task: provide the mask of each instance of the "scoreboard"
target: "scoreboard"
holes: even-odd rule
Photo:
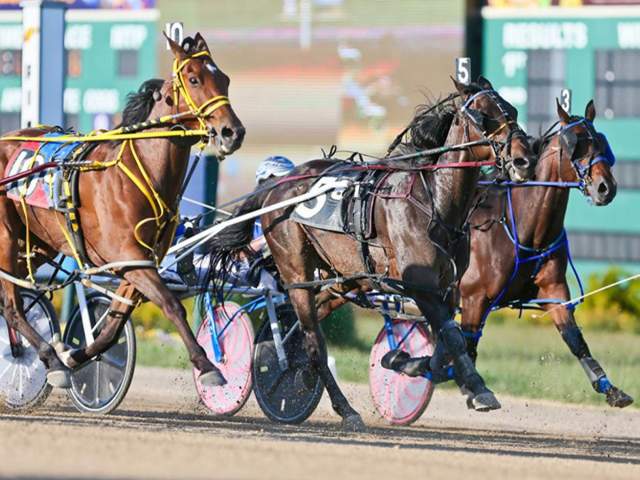
[[[158,11],[154,9],[129,10],[84,8],[68,10],[66,14],[66,28],[64,41],[66,53],[66,74],[64,98],[65,127],[72,127],[85,132],[100,128],[109,128],[119,121],[118,115],[124,107],[127,93],[137,90],[142,82],[157,75],[157,27]],[[20,127],[22,48],[23,38],[21,10],[3,8],[0,12],[0,132],[4,133]]]
[[[568,8],[557,6],[526,8],[483,7],[482,12],[482,70],[504,98],[519,109],[519,121],[531,135],[537,135],[557,120],[555,100],[564,88],[572,89],[572,113],[582,115],[588,100],[594,99],[597,112],[595,127],[606,134],[617,157],[614,173],[618,183],[618,195],[607,207],[594,207],[578,192],[573,191],[565,224],[570,236],[573,254],[580,262],[583,271],[601,270],[612,263],[637,269],[640,265],[640,5],[600,5]]]

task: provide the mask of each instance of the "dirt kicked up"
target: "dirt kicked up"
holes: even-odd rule
[[[300,426],[284,426],[271,423],[262,416],[252,399],[236,417],[225,419],[211,418],[197,405],[191,379],[187,371],[140,368],[136,373],[132,389],[122,406],[114,415],[100,418],[78,414],[68,404],[64,396],[56,395],[49,400],[44,409],[28,414],[1,413],[0,418],[0,477],[95,478],[291,478],[360,478],[369,480],[379,478],[452,478],[494,479],[506,478],[582,479],[590,478],[640,479],[640,411],[571,406],[499,396],[504,409],[488,414],[466,411],[463,397],[452,391],[436,391],[432,403],[421,420],[410,428],[394,428],[383,425],[374,415],[366,387],[346,385],[345,391],[369,427],[365,433],[344,433],[325,398],[311,420]]]

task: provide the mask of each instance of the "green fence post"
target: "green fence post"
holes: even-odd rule
[[[205,197],[204,202],[214,207],[217,205],[217,190],[219,171],[219,160],[213,155],[209,154],[204,156],[205,167],[204,186]],[[197,332],[200,326],[202,319],[199,306],[201,302],[201,296],[195,297],[193,312],[194,324],[195,331]],[[209,215],[205,217],[203,225],[204,227],[213,223],[213,216]]]

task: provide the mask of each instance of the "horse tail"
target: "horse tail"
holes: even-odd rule
[[[203,286],[204,292],[211,292],[219,303],[224,300],[223,286],[229,282],[234,264],[237,260],[239,251],[247,246],[253,238],[253,229],[256,218],[252,218],[230,226],[224,229],[206,243],[209,250],[209,263]],[[261,208],[271,188],[261,188],[246,199],[233,215],[226,219],[229,220]]]
[[[224,229],[213,237],[209,244],[212,250],[216,251],[221,250],[233,251],[247,246],[253,238],[253,229],[256,218],[251,218],[241,222],[237,223]],[[261,189],[250,196],[245,200],[232,216],[228,217],[227,221],[261,208],[267,196],[271,189],[267,188]]]

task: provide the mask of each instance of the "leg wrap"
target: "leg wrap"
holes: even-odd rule
[[[592,357],[589,348],[584,339],[581,330],[576,326],[570,326],[561,330],[561,334],[563,339],[573,354],[579,359],[586,357]]]
[[[440,331],[440,337],[448,353],[453,357],[455,368],[456,383],[460,386],[464,385],[476,395],[487,390],[483,379],[478,373],[472,360],[466,351],[466,341],[460,328],[455,321],[452,319],[444,323]]]
[[[445,322],[440,330],[440,335],[448,353],[455,357],[466,352],[466,341],[458,324],[452,319]]]
[[[596,360],[589,356],[580,359],[580,363],[584,370],[595,391],[599,393],[607,393],[612,387],[602,367]]]

